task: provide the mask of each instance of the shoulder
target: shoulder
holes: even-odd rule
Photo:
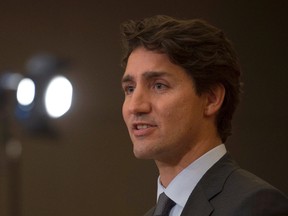
[[[210,201],[216,206],[220,206],[224,203],[229,203],[229,206],[226,211],[230,210],[231,215],[238,214],[236,215],[254,216],[259,215],[263,216],[267,215],[288,215],[288,198],[280,191],[262,179],[251,173],[247,171],[240,168],[237,168],[232,171],[229,176],[228,175],[225,182],[222,186],[222,191]]]
[[[288,199],[284,194],[257,176],[239,167],[229,154],[226,154],[208,170],[195,187],[188,200],[183,211],[183,215],[200,215],[205,210],[210,211],[209,215],[218,216],[288,216]]]
[[[236,189],[243,192],[246,191],[257,191],[262,189],[271,191],[270,190],[274,191],[274,190],[278,191],[278,190],[268,183],[262,179],[255,175],[243,169],[239,168],[237,169],[236,169],[232,172],[231,173],[226,180],[225,187],[232,188],[237,187],[234,189]]]
[[[235,169],[227,179],[226,183],[223,185],[223,189],[221,194],[219,198],[229,199],[232,206],[234,205],[234,211],[238,212],[240,216],[241,215],[262,215],[260,216],[269,215],[288,215],[288,198],[280,191],[265,181],[251,173],[245,170],[241,169]]]
[[[244,195],[244,194],[249,193],[253,193],[260,190],[266,190],[270,191],[281,192],[271,185],[264,180],[255,175],[250,172],[239,167],[237,163],[236,163],[228,153],[225,155],[208,170],[201,181],[205,185],[209,187],[211,185],[215,188],[216,185],[220,186],[219,190],[230,190],[236,191]]]
[[[234,191],[234,193],[238,195],[239,196],[244,196],[242,197],[257,195],[272,195],[279,194],[279,196],[282,196],[286,198],[284,194],[273,186],[257,176],[245,170],[239,168],[235,170],[230,174],[226,180],[225,184],[223,186],[223,192]]]

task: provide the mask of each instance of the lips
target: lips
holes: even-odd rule
[[[150,128],[148,127],[153,127],[151,125],[145,124],[137,124],[133,127],[137,130],[140,130]]]
[[[157,126],[153,124],[145,123],[135,123],[132,128],[133,133],[136,137],[139,136],[147,136],[152,133]]]

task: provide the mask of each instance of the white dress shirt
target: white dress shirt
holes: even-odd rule
[[[227,151],[224,144],[221,144],[203,155],[179,173],[170,183],[167,188],[164,188],[160,182],[160,176],[158,179],[157,195],[157,199],[162,192],[166,192],[164,193],[177,204],[171,209],[169,216],[180,216],[181,213],[190,195],[199,181],[209,168],[211,168]]]

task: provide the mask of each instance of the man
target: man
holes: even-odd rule
[[[158,187],[158,204],[144,215],[149,216],[155,215],[186,216],[191,215],[196,216],[238,216],[288,215],[288,199],[281,192],[257,177],[239,168],[227,152],[224,144],[227,138],[231,133],[231,123],[232,117],[239,100],[240,86],[240,70],[237,58],[231,44],[225,36],[222,31],[201,20],[179,20],[166,16],[155,16],[138,21],[128,21],[122,25],[122,32],[125,49],[123,64],[125,70],[122,80],[122,86],[125,93],[125,99],[122,111],[133,145],[134,154],[137,158],[154,160],[159,170]]]

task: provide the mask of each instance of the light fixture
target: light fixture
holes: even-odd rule
[[[72,101],[73,91],[72,85],[68,79],[66,77],[62,76],[57,76],[52,78],[47,87],[44,98],[45,102],[45,107],[48,115],[53,118],[57,118],[62,116],[63,115],[70,109]]]
[[[0,77],[0,89],[11,90],[16,91],[16,104],[15,113],[18,120],[28,131],[34,134],[48,134],[50,135],[55,134],[55,130],[51,125],[51,120],[63,116],[71,108],[73,96],[73,88],[72,84],[66,76],[64,76],[70,68],[67,61],[48,54],[40,54],[32,57],[28,62],[26,66],[26,73],[22,75],[18,73],[9,72]]]
[[[28,78],[24,78],[19,82],[16,94],[16,96],[18,103],[24,106],[30,105],[33,101],[35,96],[35,85],[32,79]]]
[[[41,54],[31,58],[28,62],[25,75],[12,71],[5,71],[0,74],[0,163],[0,167],[7,166],[8,172],[7,182],[8,186],[7,194],[9,199],[7,201],[10,212],[12,216],[20,215],[21,193],[20,187],[21,173],[20,166],[21,161],[22,145],[20,141],[13,136],[13,131],[11,127],[11,119],[14,122],[11,117],[16,117],[26,131],[33,135],[43,135],[53,138],[58,135],[58,130],[53,126],[52,121],[64,115],[71,107],[73,95],[73,88],[70,80],[63,75],[70,70],[68,62],[51,55]],[[11,110],[15,111],[15,115],[13,116]]]

